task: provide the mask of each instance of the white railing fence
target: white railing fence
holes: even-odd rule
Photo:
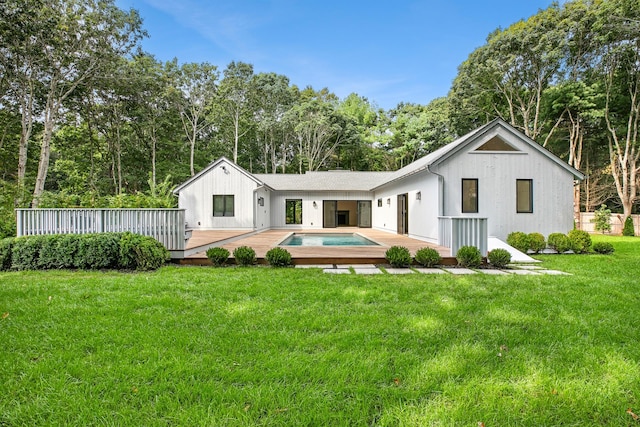
[[[455,256],[459,248],[463,246],[474,246],[478,248],[483,256],[487,256],[488,234],[487,218],[457,217],[445,216],[447,217],[439,217],[439,238],[438,245],[450,248],[450,256]]]
[[[134,233],[153,237],[161,243],[170,251],[181,251],[185,249],[185,213],[183,209],[80,209],[16,209],[17,221],[17,236],[52,234],[79,234],[109,232],[122,232],[129,231]]]

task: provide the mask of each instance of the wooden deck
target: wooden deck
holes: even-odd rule
[[[381,246],[347,246],[341,247],[305,246],[286,246],[285,248],[291,253],[294,264],[360,264],[371,263],[376,264],[385,263],[385,253],[388,248],[395,245],[407,247],[413,256],[418,249],[425,247],[431,247],[438,250],[443,259],[443,263],[456,263],[455,259],[449,258],[449,248],[439,246],[404,236],[373,229],[361,228],[345,228],[341,227],[337,229],[317,229],[307,230],[273,229],[255,233],[244,230],[230,230],[194,231],[186,247],[194,250],[199,247],[212,246],[220,246],[226,248],[232,253],[234,249],[240,246],[248,246],[254,249],[259,262],[264,262],[265,255],[268,250],[277,246],[287,236],[293,232],[300,233],[306,232],[313,233],[358,233],[377,243]],[[206,248],[202,251],[189,256],[178,262],[185,264],[207,265],[211,263],[206,256]]]

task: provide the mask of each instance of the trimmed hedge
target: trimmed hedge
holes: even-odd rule
[[[211,247],[206,252],[207,257],[211,260],[214,266],[221,266],[225,264],[230,256],[230,252],[226,249],[221,247]]]
[[[456,254],[456,258],[459,266],[463,267],[474,268],[478,268],[482,263],[482,256],[479,249],[474,246],[463,246],[459,248]]]
[[[571,248],[575,253],[588,253],[591,247],[592,243],[591,238],[588,232],[582,230],[574,229],[567,234],[567,236],[570,242]]]
[[[43,235],[4,239],[0,243],[0,270],[37,270],[78,268],[83,269],[108,269],[112,268],[146,270],[157,269],[169,259],[169,253],[164,246],[151,237],[139,235],[128,233],[106,233],[75,235]]]
[[[614,248],[612,244],[608,242],[595,242],[597,243],[593,244],[592,248],[596,253],[601,254],[606,254],[604,255],[610,254],[614,252]]]
[[[529,245],[529,249],[531,249],[534,253],[538,253],[546,248],[546,242],[544,236],[540,233],[534,232],[528,234]]]
[[[549,247],[555,250],[561,254],[571,249],[571,242],[566,234],[560,233],[551,233],[548,237],[547,241]]]
[[[504,268],[510,263],[511,259],[511,254],[506,249],[498,248],[493,250],[488,253],[487,258],[490,264],[497,268]]]
[[[385,257],[388,262],[394,267],[408,267],[411,263],[412,259],[409,251],[406,247],[400,246],[391,246],[385,253]]]
[[[292,262],[292,258],[290,252],[283,248],[275,247],[266,252],[265,258],[270,265],[274,267],[285,267],[290,266]]]
[[[520,251],[526,254],[530,247],[530,240],[529,235],[523,232],[519,231],[509,233],[507,237],[507,244]]]
[[[233,255],[235,259],[237,265],[243,266],[247,266],[255,264],[257,260],[255,251],[253,248],[246,246],[240,246],[233,251]]]
[[[433,248],[426,247],[417,250],[414,257],[415,261],[419,264],[425,267],[431,268],[437,265],[441,262],[441,257],[438,251]]]

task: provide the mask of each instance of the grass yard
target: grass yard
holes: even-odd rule
[[[71,425],[206,425],[235,426],[322,425],[387,426],[464,425],[468,426],[543,425],[640,425],[627,410],[640,414],[640,238],[594,237],[615,244],[614,255],[540,256],[546,267],[571,272],[573,276],[329,275],[318,270],[253,268],[167,267],[152,273],[62,271],[0,273],[0,383],[0,426]]]

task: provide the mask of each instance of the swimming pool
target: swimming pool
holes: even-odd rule
[[[281,242],[279,245],[284,246],[379,246],[379,244],[356,233],[294,233]]]

